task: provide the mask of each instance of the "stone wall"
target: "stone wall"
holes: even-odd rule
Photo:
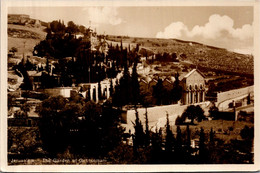
[[[242,88],[228,91],[219,93],[217,93],[217,105],[222,102],[228,100],[233,99],[237,97],[243,96],[244,95],[248,95],[250,93],[254,92],[254,86],[250,86],[248,87]]]
[[[71,96],[71,92],[73,89],[77,89],[74,87],[60,87],[56,88],[44,89],[44,93],[48,94],[52,96],[56,96],[60,95],[67,98]]]
[[[169,115],[170,125],[173,126],[175,125],[175,120],[178,116],[179,115],[181,116],[183,112],[187,107],[189,105],[185,105],[173,104],[175,105],[156,106],[147,108],[148,116],[148,120],[149,128],[153,130],[154,131],[157,125],[158,129],[161,127],[164,127],[166,122],[166,113],[170,114]],[[126,119],[126,124],[122,125],[126,128],[125,130],[127,133],[130,129],[132,133],[134,132],[133,123],[131,122],[135,122],[136,117],[134,108],[130,110],[127,110],[126,115],[124,115],[124,119]],[[144,127],[145,123],[145,108],[138,108],[137,110],[139,114],[139,117]],[[200,105],[204,110],[206,115],[209,106],[209,102],[202,102],[194,105]]]

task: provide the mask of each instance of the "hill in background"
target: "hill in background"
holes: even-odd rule
[[[21,55],[24,53],[27,55],[32,55],[32,52],[35,45],[45,38],[47,33],[45,32],[44,31],[45,27],[42,26],[37,28],[27,26],[11,24],[8,24],[8,49],[9,51],[12,47],[16,47],[18,50],[17,55]]]
[[[254,67],[253,55],[246,55],[232,52],[222,48],[219,48],[195,42],[172,39],[143,38],[123,36],[114,36],[108,35],[107,38],[108,42],[113,43],[113,45],[120,44],[121,40],[122,40],[124,47],[128,47],[129,44],[132,49],[137,43],[141,49],[147,50],[147,52],[152,52],[156,54],[170,53],[169,54],[175,53],[180,61],[190,62],[191,64],[207,71],[208,69],[217,71],[228,72],[253,75]],[[46,34],[44,31],[48,24],[44,22],[35,19],[31,19],[25,15],[18,15],[18,21],[16,16],[12,16],[12,22],[9,21],[8,28],[8,50],[15,46],[18,50],[16,54],[21,56],[24,54],[28,55],[32,55],[32,52],[35,45],[45,38]],[[10,24],[15,22],[21,23],[19,24]],[[39,24],[35,24],[37,20]]]
[[[141,48],[145,48],[149,51],[153,51],[156,54],[170,53],[168,54],[176,53],[180,60],[190,62],[196,66],[201,68],[214,70],[226,72],[232,72],[244,74],[248,74],[253,75],[254,69],[254,63],[252,55],[246,55],[233,52],[229,51],[225,49],[207,45],[195,42],[179,40],[175,39],[168,39],[146,38],[131,37],[113,36],[108,36],[108,40],[120,43],[121,39],[123,43],[134,44],[139,44]]]

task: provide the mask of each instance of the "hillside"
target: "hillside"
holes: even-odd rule
[[[120,42],[122,38],[123,43],[133,44],[139,44],[141,47],[149,49],[147,50],[152,50],[155,54],[159,53],[161,54],[165,52],[170,53],[176,53],[178,57],[182,60],[191,61],[193,64],[203,68],[224,71],[230,72],[234,72],[246,74],[253,74],[254,65],[253,56],[251,55],[246,55],[228,51],[228,50],[198,43],[194,42],[180,40],[174,39],[168,39],[146,38],[128,37],[112,36],[108,36],[108,40],[116,42]]]
[[[47,33],[43,31],[45,27],[39,27],[39,28],[20,25],[8,24],[8,50],[9,50],[13,47],[17,48],[18,52],[15,53],[15,57],[11,58],[8,58],[8,65],[9,69],[8,74],[8,88],[12,90],[17,90],[22,83],[23,77],[16,74],[15,71],[11,70],[13,65],[14,65],[21,61],[24,53],[25,56],[30,55],[32,55],[33,50],[35,45],[45,38]]]
[[[178,58],[182,61],[190,62],[195,65],[201,68],[221,71],[252,75],[254,70],[254,63],[252,55],[246,55],[232,52],[222,48],[219,48],[194,42],[172,39],[143,38],[133,37],[129,37],[113,36],[109,35],[107,39],[109,43],[113,43],[113,45],[120,44],[121,39],[124,47],[128,47],[129,44],[132,49],[137,44],[139,44],[141,49],[143,48],[150,52],[154,52],[155,54],[172,53],[177,53]],[[43,32],[45,27],[42,26],[38,28],[34,27],[19,25],[8,24],[8,50],[12,47],[18,48],[18,52],[15,54],[22,56],[23,52],[27,55],[32,55],[33,47],[39,42],[45,38],[47,32]]]
[[[18,50],[18,52],[16,54],[21,56],[24,52],[27,55],[32,55],[32,52],[35,45],[45,38],[46,34],[47,33],[43,31],[45,27],[36,28],[20,25],[8,24],[8,49],[9,51],[12,47],[16,47]]]

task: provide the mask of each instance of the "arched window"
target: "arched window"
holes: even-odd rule
[[[200,85],[200,89],[202,90],[203,89],[203,85],[201,83]]]
[[[198,88],[197,84],[195,84],[195,90],[199,89]]]

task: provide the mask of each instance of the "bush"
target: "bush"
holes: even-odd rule
[[[235,129],[231,126],[229,127],[228,128],[229,131],[233,131]]]
[[[240,132],[240,137],[241,135],[242,139],[247,140],[252,140],[254,137],[254,127],[249,128],[247,125],[245,126],[244,127]]]

